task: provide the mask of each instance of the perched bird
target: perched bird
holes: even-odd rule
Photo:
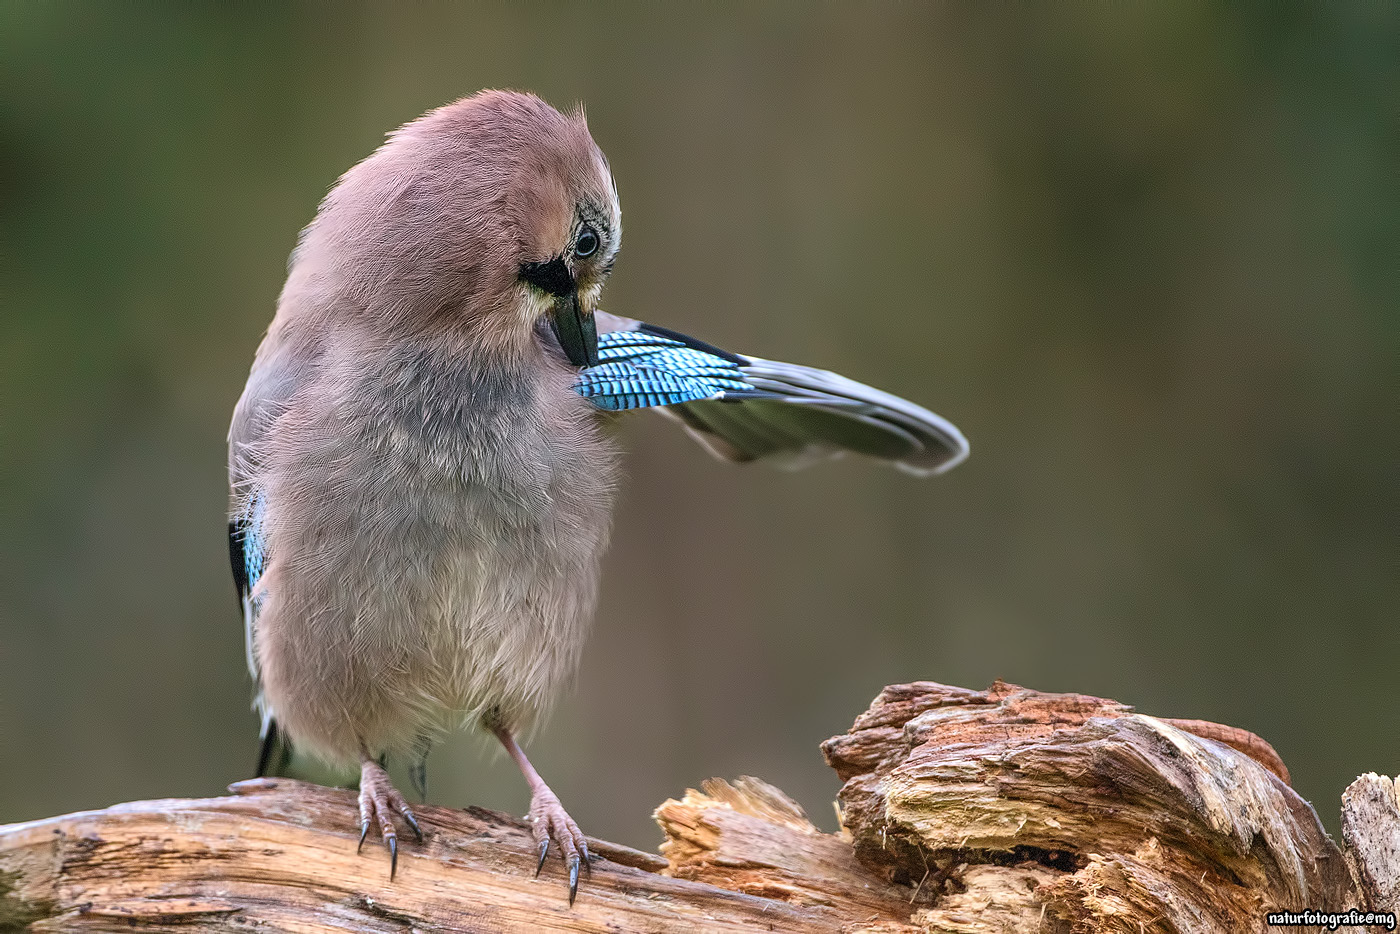
[[[617,476],[616,455],[601,425],[609,411],[652,407],[680,421],[709,451],[730,460],[777,459],[795,465],[850,450],[918,474],[940,473],[965,458],[968,444],[952,425],[922,408],[831,373],[734,354],[674,332],[598,311],[598,296],[618,253],[622,223],[614,180],[580,113],[564,115],[529,93],[486,91],[428,113],[391,134],[385,144],[339,179],[298,241],[273,322],[259,349],[230,429],[231,555],[245,613],[248,653],[263,730],[262,774],[289,745],[330,765],[359,768],[361,843],[375,824],[397,865],[396,816],[422,839],[410,807],[384,770],[385,756],[408,757],[417,785],[429,745],[441,731],[471,723],[494,733],[525,776],[542,867],[552,840],[566,860],[571,903],[588,854],[585,838],[516,742],[573,674],[593,611]]]

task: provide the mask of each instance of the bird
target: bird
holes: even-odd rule
[[[531,93],[489,89],[435,109],[403,125],[334,184],[296,243],[272,321],[258,349],[229,430],[229,543],[262,737],[259,776],[284,769],[289,751],[358,774],[359,846],[375,826],[396,875],[400,822],[422,842],[422,827],[385,769],[389,757],[405,762],[422,797],[428,749],[447,730],[475,727],[495,736],[527,781],[538,877],[552,845],[564,860],[571,906],[592,856],[577,824],[526,756],[519,738],[542,720],[577,668],[596,600],[620,468],[608,421],[627,410],[651,409],[671,418],[715,457],[797,467],[852,451],[918,475],[940,474],[968,457],[968,442],[952,423],[908,401],[826,371],[733,353],[667,328],[606,313],[598,299],[620,250],[621,214],[615,180],[580,108],[564,114]]]

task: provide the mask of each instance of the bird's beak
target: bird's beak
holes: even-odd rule
[[[598,366],[598,341],[595,317],[590,309],[583,307],[576,291],[571,291],[556,298],[549,317],[552,329],[571,364],[580,367]]]

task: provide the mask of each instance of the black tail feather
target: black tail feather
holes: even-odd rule
[[[291,747],[274,720],[270,720],[262,738],[256,772],[256,777],[279,776],[285,772],[290,763],[291,755]]]

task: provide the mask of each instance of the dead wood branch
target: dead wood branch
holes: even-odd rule
[[[1020,932],[1263,932],[1268,909],[1393,910],[1400,895],[1400,806],[1391,780],[1366,775],[1348,790],[1344,806],[1345,855],[1325,834],[1311,808],[1288,787],[1285,767],[1263,739],[1219,724],[1153,719],[1112,701],[1077,695],[1043,694],[1000,683],[984,692],[920,683],[887,687],[849,731],[822,745],[842,780],[843,832],[823,834],[779,791],[757,780],[713,781],[656,809],[666,839],[660,857],[590,840],[600,858],[570,909],[557,857],[534,879],[534,846],[524,824],[496,812],[425,807],[419,813],[428,839],[402,847],[398,877],[391,883],[381,851],[359,855],[352,794],[279,779],[239,783],[229,798],[143,802],[0,828],[0,931],[300,931],[839,932],[845,934]]]

